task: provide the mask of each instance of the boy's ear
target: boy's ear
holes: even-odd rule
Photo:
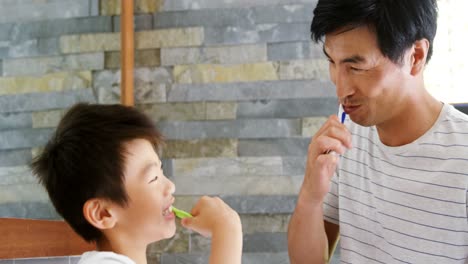
[[[411,57],[411,73],[412,75],[416,75],[422,72],[423,71],[426,64],[428,54],[430,45],[429,41],[426,39],[420,39],[422,40],[417,40],[413,45]]]
[[[112,209],[114,205],[109,201],[97,198],[93,198],[86,201],[83,207],[83,213],[86,220],[92,225],[100,230],[113,228],[117,221],[117,216]]]

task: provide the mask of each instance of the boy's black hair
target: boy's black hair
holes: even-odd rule
[[[34,173],[46,189],[53,204],[57,211],[70,225],[78,234],[88,241],[97,241],[101,236],[101,232],[86,221],[83,214],[83,206],[86,201],[92,198],[104,198],[124,206],[128,203],[128,197],[124,187],[124,179],[125,143],[135,139],[147,139],[157,150],[162,142],[162,137],[150,119],[145,115],[134,108],[120,105],[107,105],[85,104],[81,103],[74,106],[67,112],[60,122],[55,133],[45,147],[44,151],[34,160],[31,166]]]
[[[427,62],[430,60],[433,49],[433,42],[437,28],[437,0],[319,0],[314,12],[311,28],[312,39],[316,42],[320,41],[324,36],[337,30],[362,26],[366,26],[375,31],[379,47],[383,55],[387,57],[395,63],[400,63],[406,50],[416,41],[424,38],[431,42],[427,56]]]

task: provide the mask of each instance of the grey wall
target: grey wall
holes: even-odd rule
[[[174,0],[168,1],[136,0],[136,47],[135,94],[137,107],[152,117],[168,140],[168,146],[163,155],[165,171],[177,185],[176,205],[187,210],[201,194],[219,195],[241,214],[245,236],[243,263],[287,263],[286,229],[303,175],[308,141],[328,115],[335,114],[337,107],[334,88],[328,80],[327,63],[321,53],[321,45],[311,44],[309,29],[315,0]],[[45,143],[65,110],[76,102],[118,103],[120,98],[119,43],[119,1],[63,1],[3,0],[0,14],[0,216],[53,219],[58,218],[45,193],[32,176],[27,166]],[[175,238],[148,247],[148,258],[151,263],[206,263],[210,245],[208,240],[179,228]],[[44,263],[68,263],[76,258],[42,259]]]

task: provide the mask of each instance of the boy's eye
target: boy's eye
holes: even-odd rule
[[[158,178],[158,176],[155,176],[154,178],[149,181],[149,183],[151,183],[157,180]]]

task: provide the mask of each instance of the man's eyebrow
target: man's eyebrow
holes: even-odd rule
[[[342,60],[341,59],[341,63],[361,63],[366,61],[365,58],[359,55],[353,55],[353,56],[346,58]]]
[[[327,58],[331,60],[331,58],[328,54],[325,49],[325,46],[322,46],[322,50],[324,54]]]
[[[341,60],[340,63],[361,63],[366,61],[365,58],[359,55],[354,55],[352,56]],[[333,62],[333,61],[327,52],[326,53],[325,46],[322,47],[323,52],[328,59]]]

